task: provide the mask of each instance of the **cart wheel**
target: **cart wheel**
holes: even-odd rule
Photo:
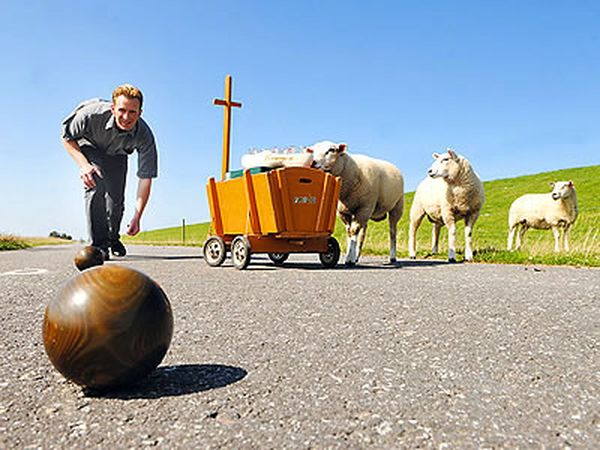
[[[340,255],[340,248],[338,243],[336,239],[330,236],[328,239],[327,251],[319,254],[319,258],[323,266],[327,268],[331,268],[335,267],[338,262]]]
[[[220,237],[212,236],[205,243],[203,248],[203,252],[204,258],[208,265],[212,267],[216,267],[222,265],[226,257],[226,250],[224,241]]]
[[[248,265],[250,261],[250,245],[247,238],[243,236],[238,236],[234,238],[231,244],[231,256],[234,267],[240,270],[245,269]]]
[[[268,253],[268,256],[271,261],[277,266],[279,266],[283,264],[288,258],[289,257],[289,253],[284,253],[274,252],[272,253]]]

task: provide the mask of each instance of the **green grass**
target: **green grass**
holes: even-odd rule
[[[29,246],[24,240],[15,236],[9,235],[0,235],[0,251],[5,250],[12,250],[28,248]]]
[[[201,246],[207,237],[210,223],[201,223],[199,224],[190,224],[185,226],[185,243],[183,239],[183,232],[181,226],[149,231],[141,232],[135,237],[125,236],[122,237],[123,242],[134,244],[155,245],[178,245]]]
[[[7,250],[14,250],[46,245],[55,245],[72,243],[75,241],[49,237],[23,237],[11,235],[0,235],[0,251]]]
[[[473,233],[474,259],[478,262],[563,265],[600,266],[600,165],[562,170],[514,178],[485,182],[486,201]],[[506,252],[508,212],[511,202],[524,193],[539,193],[550,192],[550,181],[573,180],[577,190],[579,209],[579,216],[570,233],[570,253],[555,253],[552,231],[530,230],[526,234],[522,250],[517,252]],[[387,221],[369,223],[363,254],[386,256],[389,252]],[[126,240],[131,243],[172,244],[181,244],[181,226],[146,232]],[[430,256],[431,224],[424,220],[417,234],[418,257],[432,257],[445,259],[447,252],[447,231],[444,226],[440,239],[439,256]],[[407,193],[405,197],[405,208],[403,217],[398,226],[398,257],[407,257],[409,211],[415,193]],[[208,233],[209,223],[186,226],[186,245],[201,245]],[[464,247],[464,223],[460,222],[457,228],[457,259],[461,260]],[[345,230],[338,219],[334,235],[345,250]]]

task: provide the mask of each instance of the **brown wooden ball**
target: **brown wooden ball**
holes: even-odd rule
[[[92,246],[86,246],[76,253],[74,260],[74,265],[81,271],[82,271],[91,267],[102,265],[104,264],[104,256],[100,248]]]
[[[46,308],[43,325],[43,339],[46,352],[54,367],[68,379],[80,385],[99,390],[105,390],[129,384],[145,376],[154,370],[162,360],[169,347],[173,331],[173,316],[169,300],[158,284],[141,272],[118,265],[108,265],[91,268],[72,277]]]

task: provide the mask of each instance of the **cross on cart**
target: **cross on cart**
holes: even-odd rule
[[[232,77],[227,74],[225,81],[225,99],[214,99],[212,104],[223,106],[225,107],[224,114],[223,146],[222,173],[222,180],[224,180],[229,169],[230,149],[231,112],[231,107],[242,107],[242,103],[232,101],[231,97],[232,95]]]

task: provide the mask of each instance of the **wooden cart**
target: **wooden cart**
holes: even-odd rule
[[[306,167],[290,167],[263,171],[259,169],[245,170],[239,174],[228,172],[229,160],[229,142],[230,108],[242,104],[231,101],[231,76],[226,79],[225,100],[215,100],[215,104],[226,106],[225,121],[222,180],[217,182],[213,176],[208,180],[207,191],[212,223],[210,235],[206,241],[203,250],[205,261],[211,266],[221,266],[229,251],[234,266],[239,269],[246,269],[253,253],[266,253],[276,266],[283,264],[291,253],[318,253],[321,263],[327,268],[336,266],[340,256],[340,246],[332,235],[335,226],[336,210],[341,180],[320,170]]]

